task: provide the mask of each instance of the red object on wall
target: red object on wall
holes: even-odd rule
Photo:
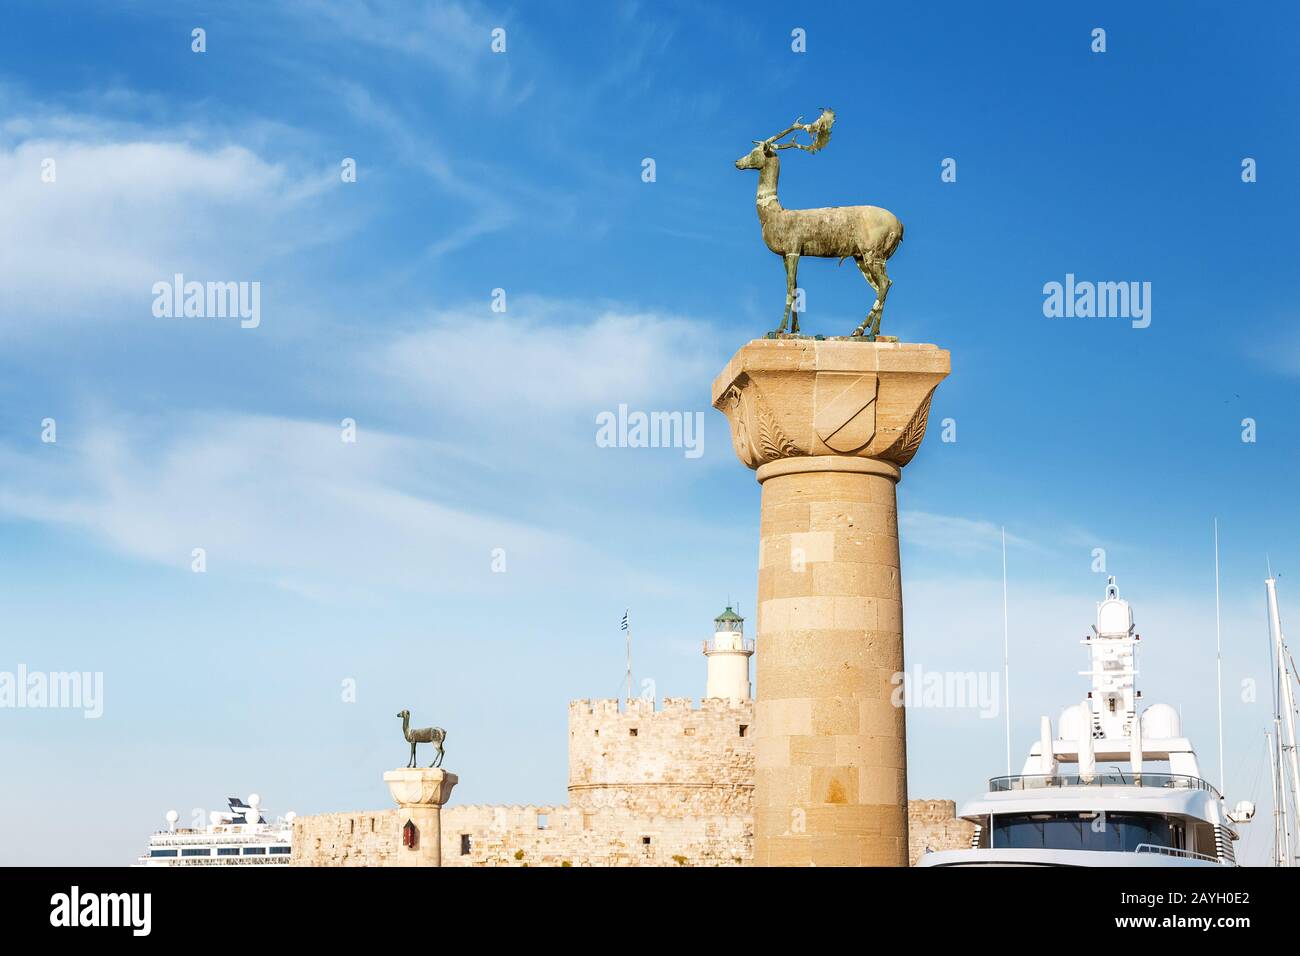
[[[413,821],[408,819],[403,828],[402,835],[403,846],[414,849],[417,845],[418,831]]]

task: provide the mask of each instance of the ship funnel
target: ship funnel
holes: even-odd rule
[[[1087,784],[1091,782],[1095,775],[1096,765],[1093,744],[1091,720],[1080,722],[1078,745],[1078,769],[1081,782]],[[1084,708],[1085,713],[1090,711],[1085,701]]]
[[[1040,744],[1041,750],[1040,761],[1043,774],[1047,776],[1056,776],[1058,767],[1054,754],[1053,741],[1050,718],[1044,715],[1040,722]]]
[[[1142,774],[1143,751],[1141,729],[1141,719],[1135,714],[1131,722],[1130,747],[1130,756],[1132,771],[1136,778]]]

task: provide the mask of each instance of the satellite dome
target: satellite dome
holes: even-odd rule
[[[213,811],[209,813],[209,823],[215,826],[221,824],[224,818],[221,812],[217,811]]]
[[[175,823],[179,820],[179,815],[177,811],[173,809],[166,811],[165,818],[170,825]]]
[[[1090,722],[1090,716],[1082,705],[1073,705],[1062,710],[1058,722],[1058,735],[1061,740],[1078,740]]]
[[[1108,579],[1106,591],[1106,599],[1098,605],[1096,630],[1099,635],[1127,635],[1133,627],[1132,611],[1127,601],[1120,598],[1115,578],[1111,575]]]
[[[1155,704],[1145,709],[1141,716],[1141,731],[1144,738],[1149,739],[1164,739],[1181,737],[1181,721],[1175,708],[1167,704]]]

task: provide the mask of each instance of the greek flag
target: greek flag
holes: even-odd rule
[[[622,619],[621,628],[622,630],[627,631],[629,626],[629,619],[628,615],[630,613],[625,609],[625,613]]]

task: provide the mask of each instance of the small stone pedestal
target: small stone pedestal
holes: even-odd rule
[[[392,798],[405,813],[398,825],[403,828],[409,819],[416,827],[416,846],[412,848],[402,845],[393,863],[399,866],[430,866],[437,867],[441,865],[441,808],[449,799],[459,777],[440,768],[404,768],[386,771],[383,779],[388,784]]]
[[[752,341],[739,350],[713,384],[713,404],[729,418],[735,452],[762,484],[755,701],[754,865],[908,865],[905,713],[891,702],[895,675],[904,670],[900,566],[895,485],[924,438],[932,392],[950,370],[949,353],[933,345],[787,337]]]

